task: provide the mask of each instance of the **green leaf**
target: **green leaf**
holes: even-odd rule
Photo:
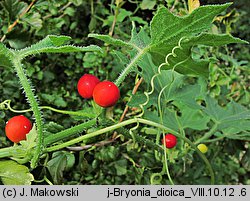
[[[140,7],[142,10],[146,10],[147,9],[152,10],[156,4],[156,1],[154,0],[143,0],[140,5]]]
[[[173,89],[179,86],[180,86],[183,76],[173,71],[169,70],[162,70],[160,74],[155,77],[153,81],[154,88],[158,95],[161,90],[161,89],[167,85],[173,85],[171,86],[172,88],[174,84],[175,85]],[[158,67],[152,62],[152,58],[150,54],[146,54],[143,58],[138,64],[142,69],[142,71],[141,73],[146,82],[147,83],[151,84],[152,78],[154,75],[158,73]],[[150,88],[148,90],[150,91],[151,90],[151,86],[147,86]],[[168,91],[168,88],[166,88],[165,91]]]
[[[113,146],[106,146],[108,147],[104,147],[102,150],[102,151],[96,153],[95,157],[99,160],[103,161],[107,161],[109,162],[113,160],[113,159],[118,157],[119,153],[119,152],[118,148],[117,148]]]
[[[29,133],[26,136],[26,140],[24,140],[20,141],[20,143],[24,149],[25,148],[28,151],[36,146],[37,134],[36,127],[34,123],[33,126]]]
[[[206,33],[203,33],[199,35],[188,39],[181,42],[181,49],[179,48],[174,51],[175,55],[175,56],[172,55],[168,57],[167,64],[163,65],[163,69],[170,69],[174,68],[174,70],[182,74],[197,75],[195,76],[201,75],[205,77],[208,77],[209,73],[209,67],[210,59],[203,59],[195,60],[192,56],[192,49],[193,47],[198,45],[213,46],[219,46],[228,44],[233,43],[245,43],[247,42],[237,38],[235,38],[226,34],[218,35]]]
[[[210,120],[211,119],[200,110],[196,109],[193,109],[181,103],[177,105],[181,112],[181,115],[178,119],[180,125],[183,129],[188,128],[190,128],[196,130],[204,130],[208,128],[207,125]]]
[[[65,129],[55,134],[47,136],[44,140],[44,144],[47,145],[52,143],[57,142],[61,140],[65,140],[73,135],[78,134],[82,132],[87,129],[96,125],[96,119],[92,119],[92,120],[87,121],[83,123],[67,129]]]
[[[213,120],[215,122],[218,124],[218,130],[221,130],[225,135],[225,137],[236,138],[232,135],[237,135],[238,132],[240,136],[240,132],[250,131],[250,112],[248,109],[241,105],[232,101],[232,102],[228,103],[225,107],[221,107],[217,102],[216,100],[208,96],[206,98],[206,107],[204,108],[204,112],[208,114]]]
[[[28,4],[22,1],[14,0],[3,0],[5,1],[1,2],[2,7],[8,12],[10,22],[12,20],[14,20],[19,17],[19,16],[25,9],[26,8],[28,7]]]
[[[249,43],[246,41],[242,40],[238,38],[236,38],[228,34],[220,34],[220,35],[208,33],[203,33],[195,37],[191,37],[189,40],[187,45],[193,44],[194,45],[200,45],[213,46],[217,46],[226,45],[232,43]]]
[[[91,19],[88,26],[90,32],[92,32],[96,29],[97,25],[97,21],[95,17],[91,17]]]
[[[114,50],[110,53],[116,58],[114,59],[118,60],[118,63],[121,64],[123,65],[121,66],[126,66],[127,63],[129,63],[129,59],[126,57],[127,56],[122,53],[122,52]]]
[[[134,25],[134,23],[131,35],[131,40],[127,42],[107,36],[92,34],[88,36],[95,37],[115,46],[128,47],[133,49],[129,52],[131,60],[127,63],[126,68],[122,74],[125,77],[129,72],[136,71],[135,67],[138,62],[144,60],[146,54],[150,53],[154,64],[157,66],[163,65],[163,69],[173,69],[182,74],[186,74],[190,75],[208,77],[208,73],[209,63],[215,58],[197,59],[192,58],[192,47],[201,45],[214,46],[225,45],[231,43],[245,43],[247,42],[225,34],[219,35],[204,33],[211,27],[214,17],[231,5],[231,3],[226,4],[202,6],[196,9],[190,14],[183,17],[177,16],[170,12],[167,8],[163,7],[160,8],[152,19],[150,27],[150,31],[151,39],[142,28],[138,34]],[[117,85],[121,83],[121,77],[118,77]],[[146,68],[145,65],[139,65],[142,69]],[[165,59],[168,54],[168,59],[166,63]]]
[[[137,32],[137,30],[134,23],[133,22],[133,26],[131,32],[131,38],[129,42],[137,51],[140,50],[138,51],[143,51],[144,48],[148,48],[151,41],[151,40],[147,33],[144,29],[145,28],[141,28],[139,32]]]
[[[40,96],[42,99],[47,101],[48,103],[56,105],[58,107],[66,107],[67,105],[67,103],[60,94],[47,94],[41,93]]]
[[[11,68],[12,67],[12,63],[11,62],[7,56],[3,54],[0,54],[0,68],[1,66],[7,68]]]
[[[174,100],[174,104],[177,102],[184,103],[189,107],[195,109],[201,109],[201,106],[196,102],[199,100],[203,100],[205,96],[207,88],[205,89],[204,90],[203,86],[197,83],[193,85],[188,84],[180,88],[175,91],[172,90],[170,95],[169,98],[170,100]]]
[[[26,136],[26,140],[24,140],[20,141],[20,145],[17,145],[13,147],[13,156],[14,157],[10,158],[16,161],[21,164],[24,164],[31,160],[32,156],[33,156],[34,148],[36,147],[37,143],[36,144],[37,137],[37,133],[36,129],[35,124],[34,124],[31,130]]]
[[[68,152],[64,151],[57,151],[59,152],[54,152],[52,155],[52,159],[47,163],[47,167],[50,173],[55,184],[60,184],[63,179],[63,172],[68,170],[73,167],[74,163],[75,163],[75,159],[74,155]]]
[[[5,54],[9,52],[8,48],[6,48],[4,44],[1,42],[0,45],[0,54]]]
[[[70,7],[69,7],[65,9],[64,14],[68,15],[72,17],[75,15],[76,10],[74,8]]]
[[[139,107],[139,105],[145,103],[146,101],[147,100],[145,95],[139,92],[138,91],[136,95],[132,95],[132,97],[130,101],[128,102],[128,106],[131,107]]]
[[[89,34],[88,37],[90,37],[98,39],[104,41],[105,43],[120,47],[133,47],[132,45],[122,40],[118,39],[116,39],[108,35],[94,34]]]
[[[45,128],[46,132],[50,133],[50,134],[59,132],[63,130],[65,128],[63,126],[58,124],[59,123],[52,122],[48,122],[50,123],[45,124]]]
[[[164,111],[163,119],[161,120],[159,116],[157,111],[152,111],[146,110],[144,114],[144,118],[148,120],[162,124],[163,124],[169,128],[176,131],[179,131],[179,127],[175,117],[175,112],[170,110],[167,107]]]
[[[186,36],[191,36],[194,34],[198,34],[205,30],[209,29],[214,18],[217,15],[231,5],[231,3],[220,5],[214,5],[202,6],[195,10],[189,15],[182,17],[177,16],[172,13],[164,7],[160,8],[157,13],[154,17],[151,23],[151,37],[152,41],[151,43],[153,47],[152,51],[156,51],[157,49],[163,50],[167,52],[172,48],[168,46],[171,44],[176,44],[181,37]]]
[[[9,49],[5,47],[3,43],[0,43],[0,66],[9,68],[12,67],[12,64],[10,60],[10,56],[8,55],[10,55],[10,51]]]
[[[179,104],[178,108],[181,112],[181,115],[177,115],[176,111],[166,108],[163,111],[163,124],[172,129],[178,132],[181,129],[192,128],[190,129],[197,130],[204,130],[208,128],[207,124],[210,120],[211,119],[200,110],[198,109],[193,109],[183,104]],[[145,113],[145,117],[146,119],[160,123],[162,123],[160,118],[158,114],[155,112],[146,111]]]
[[[29,170],[26,166],[22,165],[10,160],[6,161],[0,161],[0,177],[4,185],[30,185],[31,183],[34,179],[33,175],[29,172]]]
[[[162,70],[160,74],[153,80],[154,89],[154,93],[150,97],[150,99],[157,98],[161,90],[165,87],[165,89],[162,96],[163,102],[178,101],[186,104],[190,107],[198,109],[200,108],[196,101],[198,98],[202,99],[206,90],[206,84],[200,81],[199,85],[194,85],[186,84],[184,87],[184,76],[171,70]],[[159,72],[157,68],[153,63],[149,54],[148,54],[137,64],[142,68],[143,67],[142,75],[146,82],[146,83],[151,83],[152,77]],[[151,84],[150,84],[148,90],[151,91]],[[141,102],[142,98],[139,98],[138,102],[139,101]],[[153,105],[157,104],[156,101]]]
[[[139,17],[133,16],[135,17],[130,17],[130,20],[133,22],[137,22],[138,24],[147,25],[149,24],[141,18]]]
[[[250,132],[244,131],[240,132],[239,133],[237,128],[225,128],[227,129],[223,129],[223,133],[221,137],[223,136],[230,139],[237,140],[250,141]],[[245,128],[246,128],[248,124],[249,126],[249,122],[245,122]],[[240,129],[244,129],[241,127],[242,123],[239,125]]]
[[[166,104],[172,101],[174,105],[179,106],[180,104],[184,104],[191,109],[201,110],[201,106],[196,102],[199,100],[203,100],[207,91],[206,84],[203,79],[199,78],[198,84],[192,85],[185,82],[185,76],[179,74],[174,71],[170,70],[162,70],[160,74],[155,77],[153,81],[154,92],[149,96],[149,101],[147,105],[146,105],[144,109],[151,106],[157,106],[158,102],[159,94],[164,87],[164,90],[161,97],[161,104],[164,109]],[[157,72],[158,74],[157,68],[153,63],[149,54],[147,54],[139,63],[139,67],[143,67],[142,75],[147,83],[150,83],[147,91],[151,91],[152,87],[151,84],[152,78]],[[129,105],[130,106],[138,107],[140,104],[145,103],[145,95],[139,93],[133,96]],[[204,123],[207,123],[207,120],[204,119]]]
[[[154,17],[151,23],[151,36],[150,53],[152,54],[154,63],[157,65],[164,63],[166,55],[172,52],[173,48],[177,46],[181,38],[183,39],[181,45],[183,49],[176,49],[176,57],[171,56],[169,57],[170,61],[168,66],[165,66],[166,69],[170,69],[174,68],[178,72],[185,74],[198,75],[208,76],[208,68],[209,60],[201,60],[195,61],[191,56],[191,51],[192,47],[199,44],[208,45],[218,45],[227,44],[232,42],[244,42],[229,36],[214,36],[210,34],[198,36],[193,36],[201,33],[206,30],[210,28],[212,22],[214,17],[228,7],[231,4],[225,4],[223,5],[214,5],[204,6],[200,7],[195,10],[189,15],[182,17],[178,17],[171,13],[168,9],[164,8],[160,8],[157,13]],[[211,39],[215,39],[217,42],[211,42]],[[191,36],[191,39],[188,43],[187,41]],[[193,43],[194,40],[197,43]]]
[[[46,37],[49,38],[50,42],[53,43],[54,46],[60,46],[67,42],[72,38],[68,36],[58,36],[50,35]],[[47,38],[43,39],[46,40],[46,39]]]
[[[125,159],[119,159],[121,160],[117,160],[114,164],[114,166],[116,170],[117,175],[121,176],[122,175],[126,175],[127,171],[127,160]]]
[[[59,107],[66,107],[67,106],[67,102],[62,98],[64,97],[60,97],[56,99],[55,100],[54,102],[55,104],[56,105]]]
[[[218,123],[223,127],[222,125],[225,124],[232,123],[234,120],[236,124],[238,121],[250,119],[250,112],[248,109],[241,105],[232,101],[224,107],[219,106],[216,100],[208,96],[206,98],[206,108],[203,110],[208,114]]]
[[[146,32],[145,32],[143,28],[142,27],[138,33],[137,34],[136,28],[134,23],[133,22],[133,27],[131,31],[131,37],[130,41],[126,42],[122,40],[118,39],[116,39],[108,35],[94,34],[89,34],[88,37],[93,37],[103,41],[108,44],[109,44],[120,47],[126,47],[138,50],[139,49],[146,48],[148,44],[149,46],[150,40],[150,39]]]
[[[35,29],[38,30],[42,28],[42,20],[41,15],[37,12],[33,13],[29,14],[29,13],[25,15],[25,16],[21,19],[30,25]]]
[[[163,123],[167,126],[177,131],[178,131],[180,127],[184,128],[190,128],[196,130],[202,130],[207,129],[207,124],[211,119],[201,111],[202,107],[198,103],[199,100],[204,100],[207,89],[206,87],[206,83],[203,78],[198,79],[198,83],[192,85],[185,82],[185,76],[179,74],[174,71],[170,70],[162,70],[160,74],[155,77],[153,81],[154,91],[149,97],[149,103],[144,107],[145,113],[145,118],[161,123],[158,113],[153,112],[153,114],[147,112],[146,109],[151,106],[158,106],[159,96],[160,92],[162,91],[161,101],[161,109],[163,112]],[[157,68],[153,63],[149,54],[147,54],[142,61],[139,62],[139,66],[143,66],[142,76],[143,76],[147,84],[152,82],[152,76],[158,73]],[[132,98],[128,106],[133,106],[137,107],[141,104],[145,102],[145,95],[139,93]],[[171,103],[177,107],[180,112],[181,110],[181,116],[176,115],[176,111],[168,109],[166,105]],[[152,87],[150,84],[148,91],[151,91]],[[162,90],[164,87],[164,92]]]
[[[8,33],[7,37],[7,41],[5,42],[8,42],[10,47],[11,48],[17,50],[24,48],[29,44],[29,40],[30,36],[28,32],[22,31],[24,32],[19,32],[21,31],[17,29],[13,29],[10,33]]]
[[[97,51],[102,52],[102,50],[100,47],[93,45],[92,45],[85,47],[69,45],[62,45],[66,42],[71,38],[67,36],[56,36],[50,35],[45,38],[37,43],[31,46],[21,50],[18,53],[23,57],[39,53],[67,53],[71,52],[90,51]]]
[[[71,2],[76,6],[80,6],[83,2],[83,0],[68,0]]]
[[[117,14],[116,19],[117,23],[122,23],[125,19],[126,18],[132,15],[132,12],[126,10],[122,8],[120,8],[119,11],[118,16]],[[105,26],[110,26],[110,28],[114,20],[114,15],[108,15],[107,19],[103,21],[103,26],[102,24],[103,28]]]

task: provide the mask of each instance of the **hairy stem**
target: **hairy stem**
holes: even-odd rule
[[[57,133],[49,136],[44,139],[44,144],[45,146],[53,143],[58,141],[69,137],[75,134],[82,132],[84,129],[89,128],[95,125],[96,125],[96,119],[92,119],[91,121],[85,122],[74,127],[70,128],[67,129]]]
[[[92,133],[87,134],[71,140],[67,142],[57,145],[47,148],[45,151],[49,152],[59,150],[63,148],[67,147],[80,142],[86,139],[92,138],[94,137],[102,134],[116,129],[130,124],[133,123],[135,123],[135,120],[133,119],[131,119],[111,126],[98,130]]]
[[[119,76],[115,82],[116,85],[118,86],[123,82],[126,77],[132,70],[135,66],[140,60],[148,51],[149,50],[149,46],[139,51],[137,54],[126,67]]]
[[[48,148],[43,151],[48,152],[56,151],[61,149],[72,145],[78,143],[82,141],[108,132],[134,123],[140,123],[148,125],[162,129],[175,135],[179,138],[183,140],[187,143],[195,150],[205,163],[210,173],[211,179],[211,184],[214,184],[214,173],[212,168],[208,160],[204,154],[199,151],[199,150],[194,143],[193,143],[187,138],[183,136],[177,132],[158,123],[143,119],[138,118],[134,118],[134,119],[127,120],[111,126],[101,129],[92,133],[87,134],[71,140],[67,142],[57,145]]]
[[[46,152],[51,152],[59,150],[72,145],[78,143],[82,141],[111,131],[125,126],[128,125],[136,123],[140,123],[151,126],[156,127],[165,131],[166,132],[170,132],[177,136],[179,138],[183,140],[191,146],[198,154],[205,163],[210,173],[211,179],[211,184],[214,184],[214,173],[212,168],[208,160],[204,154],[199,151],[199,150],[194,143],[193,143],[187,138],[183,136],[177,132],[158,123],[143,119],[139,118],[136,118],[128,120],[119,123],[99,130],[79,137],[64,143],[57,145],[49,147],[43,150],[44,154]],[[11,156],[13,153],[11,152],[12,148],[13,147],[8,147],[10,148],[6,148],[0,149],[0,158],[7,157]],[[51,140],[47,140],[47,143],[51,141],[56,139],[49,139]],[[69,133],[73,131],[72,127],[71,130],[66,134],[71,134]],[[83,123],[81,126],[85,127],[86,125],[87,124],[83,125]],[[63,134],[59,132],[61,136]],[[140,139],[143,141],[144,143],[144,139]]]
[[[25,74],[24,70],[21,63],[21,59],[18,54],[14,54],[16,55],[13,55],[12,62],[15,68],[15,69],[25,93],[34,115],[38,136],[37,140],[37,144],[34,155],[31,161],[31,168],[35,168],[36,166],[43,147],[43,125],[41,112],[40,112],[38,104],[32,89],[29,81]]]

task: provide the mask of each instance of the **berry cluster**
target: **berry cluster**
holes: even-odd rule
[[[84,74],[79,80],[77,86],[78,92],[83,98],[88,99],[93,98],[96,103],[100,106],[105,108],[110,107],[116,104],[116,103],[120,97],[120,93],[119,89],[113,82],[109,81],[103,81],[101,82],[96,76],[89,74]]]

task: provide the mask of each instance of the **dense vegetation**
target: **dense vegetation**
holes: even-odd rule
[[[110,0],[62,0],[58,1],[32,0],[23,1],[13,0],[2,0],[0,4],[0,126],[0,177],[2,184],[171,184],[250,184],[250,151],[249,147],[250,133],[250,82],[250,56],[248,42],[250,41],[248,1],[237,1],[231,5],[227,1],[211,0],[203,1],[199,8],[199,1],[171,0],[142,0],[134,1]],[[84,99],[78,94],[77,87],[78,81],[83,74],[93,74],[101,80],[114,81],[120,90],[120,99],[113,107],[103,108],[99,106],[91,99]],[[15,145],[5,136],[5,125],[10,118],[22,114],[29,118],[35,126],[28,135],[27,140]],[[177,144],[173,149],[163,148],[162,139],[165,133],[173,133],[177,138]],[[205,144],[208,148],[207,152],[197,149],[199,143]]]

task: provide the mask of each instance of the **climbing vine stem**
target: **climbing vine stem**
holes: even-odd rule
[[[191,146],[198,154],[205,163],[210,173],[211,179],[211,184],[214,184],[214,173],[212,168],[208,160],[204,154],[200,152],[194,143],[184,136],[173,130],[164,126],[164,125],[148,120],[140,118],[133,118],[135,119],[130,119],[111,126],[104,128],[88,134],[75,138],[71,140],[58,145],[53,146],[49,147],[44,150],[46,152],[51,152],[59,150],[72,145],[78,143],[82,141],[108,132],[134,123],[139,123],[159,128],[167,132],[173,133],[175,136],[183,140]]]
[[[33,157],[31,161],[31,168],[35,168],[39,159],[43,146],[43,124],[41,111],[39,109],[38,101],[37,101],[34,93],[30,83],[26,75],[21,63],[22,58],[19,56],[18,52],[13,52],[12,61],[13,65],[18,76],[21,84],[25,93],[29,103],[34,115],[37,131],[38,134],[37,143],[36,149],[34,153]]]

